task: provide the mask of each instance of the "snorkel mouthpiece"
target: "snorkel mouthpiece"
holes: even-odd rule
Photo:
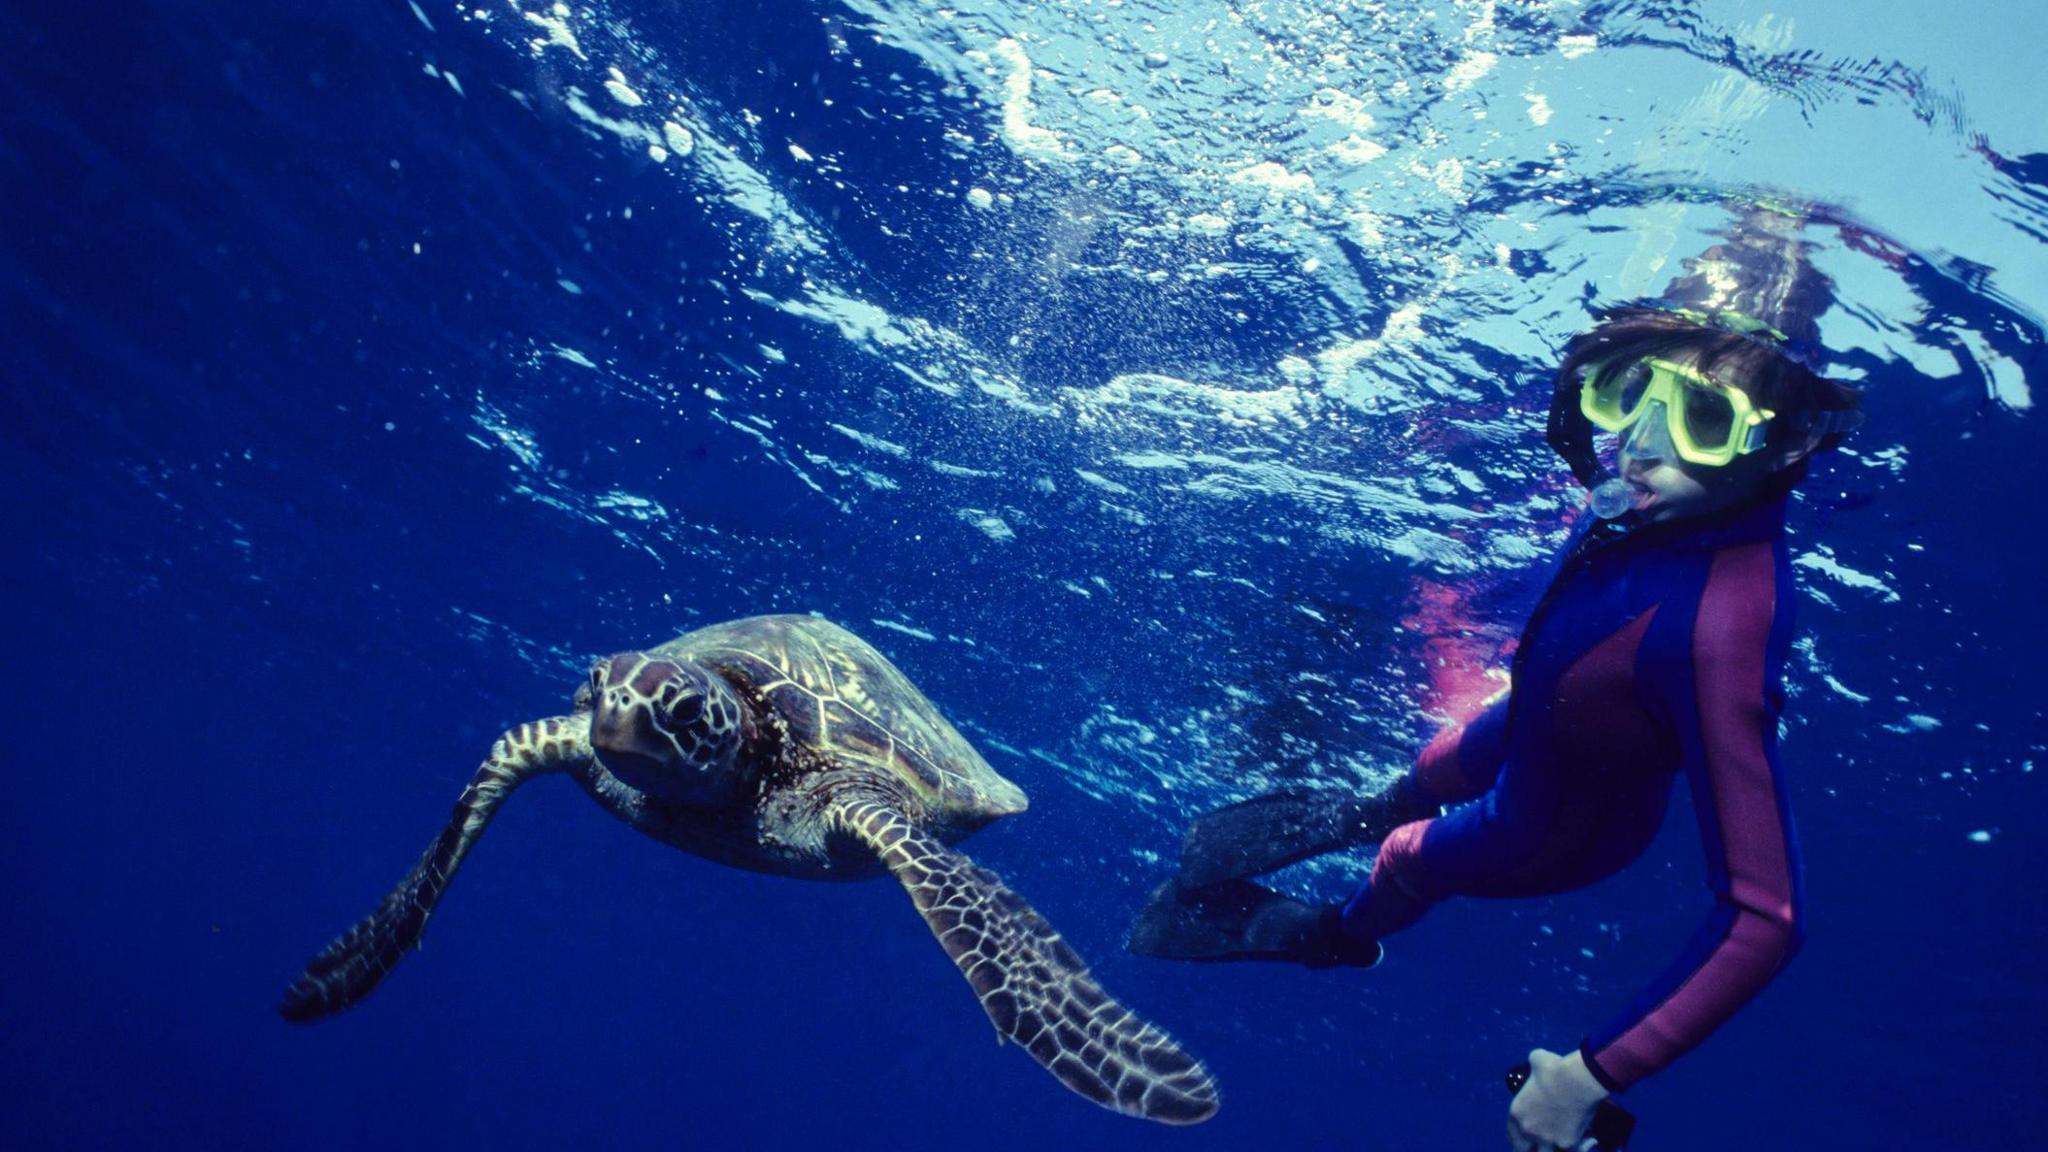
[[[1628,513],[1634,505],[1634,495],[1632,487],[1618,476],[1609,476],[1590,489],[1589,504],[1595,515],[1604,520],[1615,520]]]

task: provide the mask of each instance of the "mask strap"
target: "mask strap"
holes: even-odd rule
[[[1865,415],[1859,410],[1840,409],[1825,411],[1809,416],[1804,426],[1805,431],[1822,435],[1845,435],[1856,430],[1864,423]]]
[[[1591,489],[1600,483],[1604,474],[1595,455],[1591,425],[1581,411],[1581,379],[1560,379],[1555,387],[1547,422],[1546,441],[1568,466],[1580,483]]]

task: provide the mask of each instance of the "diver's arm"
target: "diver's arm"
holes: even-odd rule
[[[1504,690],[1486,702],[1478,714],[1442,729],[1417,757],[1410,776],[1418,793],[1436,806],[1447,806],[1475,799],[1492,788],[1506,759],[1507,743],[1506,736],[1509,692]]]
[[[1725,550],[1713,561],[1693,632],[1690,672],[1664,685],[1692,783],[1714,905],[1685,952],[1621,1016],[1589,1038],[1581,1049],[1587,1068],[1611,1091],[1620,1091],[1671,1063],[1738,1011],[1791,959],[1801,939],[1799,864],[1776,754],[1777,715],[1769,699],[1769,653],[1782,590],[1768,542]]]

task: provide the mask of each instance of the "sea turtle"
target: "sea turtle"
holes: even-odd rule
[[[279,1011],[291,1021],[321,1018],[361,1000],[421,938],[427,921],[460,864],[508,795],[535,775],[566,771],[608,811],[657,840],[727,865],[805,878],[850,879],[892,873],[974,990],[996,1028],[1074,1091],[1107,1108],[1171,1124],[1202,1122],[1218,1108],[1218,1093],[1206,1069],[1168,1035],[1109,998],[1056,930],[998,877],[947,846],[997,818],[1025,810],[1025,793],[995,771],[897,668],[865,641],[819,617],[780,614],[707,626],[651,649],[599,659],[575,694],[571,714],[521,724],[502,735],[459,799],[442,834],[376,910],[315,957],[286,992]]]

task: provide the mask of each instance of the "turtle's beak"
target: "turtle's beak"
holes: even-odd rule
[[[1026,811],[1029,806],[1028,798],[1021,788],[1007,779],[998,776],[988,791],[987,804],[996,817],[1015,815]]]

